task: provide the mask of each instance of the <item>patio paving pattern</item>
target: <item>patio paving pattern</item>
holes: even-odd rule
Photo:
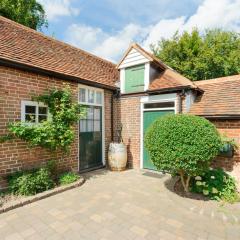
[[[11,240],[31,239],[35,240],[42,239],[65,239],[69,240],[73,239],[90,240],[139,240],[143,239],[152,240],[158,239],[165,240],[212,240],[217,239],[236,240],[240,240],[240,205],[236,204],[231,206],[222,206],[218,203],[211,201],[202,201],[183,198],[169,190],[168,185],[169,176],[160,174],[135,170],[130,170],[118,173],[104,170],[99,170],[91,173],[85,174],[86,180],[85,184],[78,188],[73,189],[8,212],[0,215],[0,239]]]

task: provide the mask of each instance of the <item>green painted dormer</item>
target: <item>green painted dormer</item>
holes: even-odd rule
[[[145,50],[135,43],[134,43],[128,49],[120,62],[117,67],[120,72],[120,82],[121,94],[127,94],[134,93],[143,92],[148,90],[151,79],[160,73],[165,67],[163,63],[151,54],[145,51]]]
[[[126,68],[125,69],[125,85],[124,83],[125,88],[124,91],[125,93],[140,92],[144,91],[144,78],[145,68],[145,64],[141,64],[141,65],[134,66]]]

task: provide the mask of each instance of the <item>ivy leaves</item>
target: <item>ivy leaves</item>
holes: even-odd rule
[[[43,103],[48,106],[51,116],[50,120],[45,121],[38,124],[33,124],[18,122],[10,123],[8,127],[10,134],[7,136],[10,136],[21,139],[29,143],[30,146],[40,146],[48,149],[52,151],[55,151],[59,149],[66,151],[68,151],[75,137],[75,130],[74,125],[81,117],[85,116],[86,111],[84,107],[73,101],[71,91],[68,86],[61,90],[54,89],[45,94],[38,96],[33,97],[33,100]],[[5,136],[6,140],[12,138]]]

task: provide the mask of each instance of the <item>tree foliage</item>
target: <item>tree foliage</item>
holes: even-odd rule
[[[212,159],[218,154],[222,144],[220,136],[214,125],[207,120],[197,116],[180,114],[178,115],[168,115],[160,118],[153,123],[147,131],[145,137],[145,145],[149,153],[151,160],[158,170],[162,170],[167,171],[174,175],[179,174],[186,192],[188,191],[189,183],[191,177],[203,174],[208,169]]]
[[[31,28],[36,30],[40,30],[43,26],[47,27],[47,22],[45,12],[43,6],[35,0],[1,0],[0,3],[0,15]]]
[[[223,31],[219,29],[211,30],[207,30],[201,35],[197,29],[194,29],[191,33],[185,32],[181,35],[177,33],[170,39],[161,39],[156,45],[152,45],[151,48],[154,54],[164,62],[171,67],[183,75],[192,80],[199,80],[208,79],[231,75],[240,73],[240,34],[235,32]]]

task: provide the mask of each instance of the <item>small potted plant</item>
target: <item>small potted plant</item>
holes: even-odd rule
[[[109,166],[112,171],[122,171],[126,169],[127,161],[127,149],[124,143],[123,144],[122,133],[122,125],[118,131],[117,132],[118,140],[119,141],[110,143],[109,147],[108,156],[108,160]]]
[[[224,135],[221,137],[223,145],[221,149],[220,148],[220,152],[219,155],[225,157],[233,157],[234,153],[238,148],[238,144],[236,143],[235,139],[229,138],[226,136]]]

